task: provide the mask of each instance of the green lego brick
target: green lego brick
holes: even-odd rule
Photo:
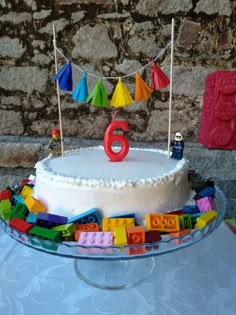
[[[178,216],[180,227],[181,230],[190,229],[192,229],[192,224],[191,215],[189,214],[183,214],[185,215],[180,215]]]
[[[61,232],[62,237],[65,237],[70,236],[76,231],[76,227],[75,224],[71,223],[71,224],[60,225],[52,228],[52,230],[56,231]]]
[[[40,237],[38,238],[47,239],[55,242],[59,242],[61,241],[61,237],[60,232],[56,231],[55,231],[41,227],[37,226],[34,226],[29,232],[30,235]]]
[[[15,217],[17,217],[23,220],[25,220],[26,217],[29,211],[28,210],[25,204],[17,203],[13,208],[11,211],[10,218],[11,219]]]

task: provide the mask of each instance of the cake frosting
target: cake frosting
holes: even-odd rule
[[[155,149],[144,149],[130,148],[128,155],[122,162],[110,162],[107,157],[102,146],[94,147],[77,150],[66,151],[63,157],[53,157],[52,155],[36,163],[36,180],[34,190],[34,196],[42,202],[51,213],[72,217],[82,213],[92,208],[97,208],[102,217],[126,214],[130,212],[136,213],[138,220],[142,221],[147,213],[157,213],[166,212],[180,207],[189,199],[188,172],[188,163],[185,159],[179,160],[175,160],[167,157],[167,152]],[[113,148],[114,151],[120,148]]]

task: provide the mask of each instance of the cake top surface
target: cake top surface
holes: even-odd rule
[[[130,148],[129,152],[125,159],[121,162],[110,162],[104,151],[103,146],[99,146],[77,150],[66,151],[64,157],[59,157],[53,158],[50,156],[36,164],[37,171],[44,172],[45,178],[53,176],[57,178],[60,182],[75,183],[92,186],[97,185],[103,186],[109,184],[117,185],[120,187],[126,185],[151,183],[163,180],[163,177],[174,176],[178,173],[183,171],[187,166],[187,161],[183,159],[179,161],[174,159],[168,158],[165,151],[154,149],[144,149]],[[113,148],[114,152],[120,148]]]

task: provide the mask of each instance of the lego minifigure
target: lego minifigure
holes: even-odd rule
[[[183,157],[184,143],[182,135],[180,132],[176,132],[174,141],[171,142],[172,152],[171,158],[178,159],[176,160],[181,160]]]
[[[52,155],[55,156],[60,156],[61,154],[61,146],[60,137],[60,133],[59,129],[53,129],[51,133],[52,138],[51,139],[48,145],[48,149],[50,149]]]

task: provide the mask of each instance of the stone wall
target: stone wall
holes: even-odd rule
[[[52,128],[58,125],[58,116],[56,88],[50,77],[55,73],[52,29],[53,23],[57,30],[57,45],[65,55],[81,68],[100,76],[114,76],[123,75],[135,71],[154,58],[170,40],[171,18],[175,18],[174,78],[173,89],[173,116],[172,131],[182,130],[186,141],[197,142],[199,123],[206,75],[218,69],[231,69],[236,67],[235,53],[236,33],[235,15],[236,11],[236,2],[228,0],[82,0],[51,0],[0,0],[0,61],[1,65],[0,76],[0,135],[39,136],[49,135]],[[154,92],[152,98],[145,102],[137,103],[120,110],[119,117],[127,120],[129,125],[129,140],[150,142],[166,140],[168,124],[168,87],[160,92]],[[81,104],[74,102],[69,94],[61,94],[64,135],[90,139],[102,139],[107,124],[111,121],[112,108],[101,109],[85,103]],[[170,62],[170,48],[158,59],[158,63],[168,75]],[[111,96],[117,80],[104,80],[107,92]],[[124,81],[132,93],[134,90],[134,76]],[[94,77],[87,77],[90,91],[97,81]],[[150,76],[150,66],[142,74],[148,84]],[[74,71],[74,82],[77,84],[81,74],[77,68]],[[59,57],[59,67],[64,63],[64,59]]]
[[[186,144],[185,154],[193,166],[205,176],[213,177],[216,182],[225,193],[229,203],[228,216],[236,215],[236,175],[233,171],[236,167],[236,151],[220,150],[207,150],[197,143],[206,75],[216,70],[229,70],[236,69],[236,1],[230,0],[54,0],[0,0],[0,153],[0,189],[34,172],[34,163],[45,155],[45,148],[51,129],[58,126],[58,109],[56,87],[51,79],[55,72],[52,27],[56,25],[57,35],[57,45],[64,55],[72,59],[73,63],[83,69],[100,76],[121,76],[135,71],[149,62],[170,42],[171,19],[175,17],[175,34],[173,84],[172,132],[182,130]],[[129,123],[128,140],[138,145],[150,145],[166,148],[168,122],[169,88],[154,93],[148,101],[133,104],[119,111],[119,118],[125,119]],[[72,100],[70,94],[61,93],[63,128],[66,147],[94,144],[102,140],[106,126],[111,120],[114,110],[110,108],[98,108],[86,103],[77,103]],[[169,76],[170,56],[170,48],[156,61]],[[110,98],[117,81],[104,79],[103,81]],[[133,94],[134,91],[134,77],[122,80]],[[141,74],[148,84],[151,70],[148,66]],[[78,83],[82,73],[74,67],[74,85]],[[88,76],[89,91],[93,88],[96,82],[94,77]],[[59,56],[59,68],[66,61]]]

